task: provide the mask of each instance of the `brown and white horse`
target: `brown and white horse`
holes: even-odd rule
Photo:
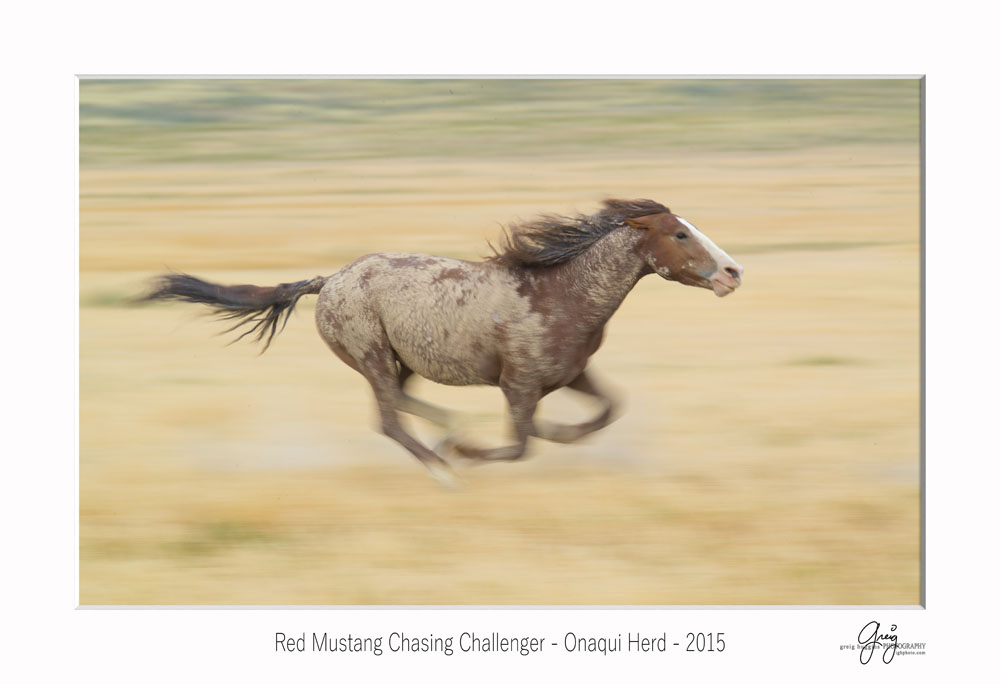
[[[370,383],[380,412],[382,431],[405,447],[436,475],[448,478],[448,463],[402,428],[397,411],[408,412],[447,427],[450,413],[406,394],[405,384],[415,374],[445,385],[499,385],[507,400],[514,430],[514,444],[486,449],[448,439],[437,449],[480,460],[513,460],[523,457],[529,437],[569,443],[612,422],[614,402],[595,386],[585,370],[589,358],[601,344],[605,325],[640,278],[655,273],[668,280],[713,290],[720,298],[740,287],[743,268],[686,220],[652,200],[606,200],[603,209],[594,215],[570,217],[548,215],[510,228],[493,256],[480,262],[400,253],[378,253],[361,257],[333,275],[272,287],[215,285],[184,274],[165,274],[145,300],[166,299],[209,304],[221,317],[237,321],[233,328],[250,325],[241,337],[254,333],[267,347],[302,295],[319,294],[315,317],[320,334],[334,353]],[[534,419],[535,408],[543,396],[563,386],[596,398],[604,404],[601,413],[585,423],[567,426]]]

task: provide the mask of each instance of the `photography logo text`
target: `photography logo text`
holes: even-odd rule
[[[873,620],[865,624],[858,633],[855,643],[841,645],[839,650],[859,650],[859,660],[862,665],[866,665],[871,662],[875,652],[881,653],[881,661],[885,664],[889,664],[899,655],[924,655],[926,643],[922,642],[908,642],[900,641],[896,623],[884,627],[879,621]]]

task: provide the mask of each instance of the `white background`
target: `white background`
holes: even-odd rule
[[[421,679],[420,670],[440,681],[573,678],[588,681],[666,681],[679,678],[844,681],[847,677],[918,681],[954,673],[995,672],[995,537],[997,384],[995,287],[1000,278],[997,233],[997,108],[995,24],[982,3],[948,2],[928,11],[915,4],[842,1],[831,5],[791,2],[657,4],[622,2],[595,4],[530,2],[373,4],[344,8],[332,3],[210,3],[179,0],[168,4],[93,2],[67,6],[22,3],[4,10],[0,157],[3,166],[2,255],[3,471],[3,665],[8,682],[75,679],[111,681],[336,681]],[[77,610],[77,356],[76,74],[538,74],[927,74],[927,598],[926,609],[784,610]],[[688,631],[726,632],[725,653],[623,654],[615,657],[547,651],[540,656],[358,656],[274,653],[274,633],[451,634],[471,631],[545,635],[558,642],[566,631],[596,636],[639,631],[682,639]],[[927,642],[927,654],[860,666],[855,653],[837,651],[871,619],[897,624],[901,641]]]

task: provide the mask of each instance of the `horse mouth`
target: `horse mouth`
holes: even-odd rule
[[[711,282],[712,288],[717,297],[724,297],[732,293],[740,284],[730,285],[726,284],[717,279],[712,279]]]

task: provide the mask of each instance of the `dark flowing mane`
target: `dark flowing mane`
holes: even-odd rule
[[[494,253],[490,260],[508,266],[541,267],[552,266],[568,262],[583,253],[597,241],[615,229],[624,226],[626,219],[661,213],[669,213],[669,209],[658,202],[646,199],[627,200],[609,199],[603,202],[604,208],[595,214],[572,217],[547,214],[531,221],[511,225],[505,231],[499,249],[492,246]]]

